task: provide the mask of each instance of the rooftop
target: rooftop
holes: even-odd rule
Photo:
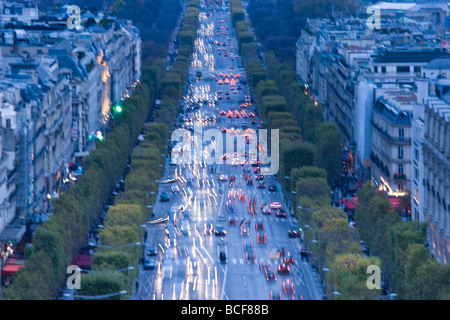
[[[400,62],[398,63],[415,62],[429,62],[434,59],[439,58],[450,58],[450,54],[443,49],[414,48],[396,48],[398,49],[386,50],[374,57],[373,61],[376,63],[393,63]]]

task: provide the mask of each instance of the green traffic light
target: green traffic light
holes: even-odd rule
[[[116,112],[121,113],[123,110],[121,106],[119,105],[120,106],[116,106],[115,109]]]

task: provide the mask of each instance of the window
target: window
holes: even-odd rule
[[[382,65],[381,70],[382,73],[386,73],[386,68],[387,67],[383,66]]]
[[[403,146],[398,146],[398,159],[403,159]]]
[[[9,129],[11,128],[11,119],[6,119],[6,128]]]
[[[403,175],[404,174],[403,171],[403,165],[398,165],[398,173],[399,175]]]
[[[378,73],[378,67],[376,66],[374,66],[374,73]]]
[[[414,148],[415,156],[415,160],[417,160],[418,162],[419,158],[419,151],[417,147]]]
[[[398,73],[402,73],[403,71],[403,73],[410,72],[410,67],[408,66],[397,66],[397,71]]]
[[[421,67],[417,66],[414,66],[414,73],[419,73],[419,75],[421,71]]]
[[[415,168],[414,166],[414,176],[417,181],[419,178],[419,171],[416,166]]]
[[[404,129],[400,129],[398,130],[399,136],[399,141],[404,141]]]

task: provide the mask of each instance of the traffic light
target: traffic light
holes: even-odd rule
[[[120,113],[124,110],[123,109],[121,105],[116,105],[113,109],[115,113],[119,114]]]

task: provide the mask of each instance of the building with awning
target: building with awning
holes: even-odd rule
[[[11,258],[7,260],[7,264],[5,264],[0,274],[1,275],[0,280],[1,278],[1,285],[5,285],[10,283],[11,279],[15,278],[20,268],[24,267],[24,260],[22,259]]]

